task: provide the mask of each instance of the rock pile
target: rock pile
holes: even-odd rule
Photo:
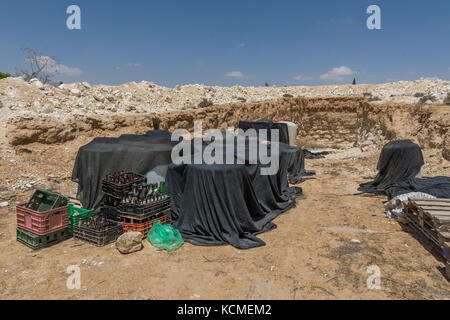
[[[147,81],[126,83],[119,86],[91,85],[85,82],[81,83],[63,84],[57,87],[42,83],[36,79],[26,82],[21,78],[8,78],[0,80],[0,106],[2,113],[8,117],[43,114],[47,114],[57,118],[63,118],[67,115],[74,115],[128,113],[164,113],[169,111],[189,109],[199,109],[213,105],[240,102],[258,102],[288,97],[322,97],[365,96],[371,101],[383,103],[388,102],[409,103],[442,104],[449,103],[450,82],[442,80],[431,80],[423,79],[411,82],[405,81],[383,84],[370,84],[308,87],[303,86],[289,87],[247,87],[237,86],[229,87],[207,86],[198,84],[178,86],[174,88],[163,87]]]

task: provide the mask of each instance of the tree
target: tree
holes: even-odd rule
[[[36,50],[29,48],[23,48],[22,51],[26,56],[26,60],[29,64],[29,69],[22,69],[17,71],[17,75],[23,77],[25,81],[29,81],[34,78],[39,80],[45,84],[50,83],[53,79],[53,74],[57,73],[56,62],[56,58],[42,55]]]
[[[11,76],[9,73],[4,73],[0,72],[0,79],[2,79],[7,78]]]

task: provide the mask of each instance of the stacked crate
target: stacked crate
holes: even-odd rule
[[[111,219],[122,223],[123,232],[134,231],[142,232],[143,238],[147,235],[154,222],[158,220],[163,224],[168,224],[168,212],[170,209],[170,197],[164,194],[164,198],[160,200],[147,204],[138,205],[138,204],[125,203],[123,200],[132,189],[133,184],[141,184],[147,182],[144,176],[128,171],[127,175],[132,174],[135,179],[132,183],[118,184],[105,180],[102,181],[102,190],[105,195],[103,199],[100,212],[105,214]]]
[[[36,250],[56,244],[67,239],[69,236],[67,228],[69,224],[69,208],[67,204],[69,200],[61,195],[52,191],[37,189],[27,204],[16,205],[17,233],[17,241],[29,247],[34,250]]]
[[[68,232],[69,236],[73,236],[73,233],[74,225],[80,224],[80,221],[84,222],[89,220],[87,219],[94,217],[95,213],[94,209],[89,210],[76,207],[72,204],[69,204],[69,219]]]

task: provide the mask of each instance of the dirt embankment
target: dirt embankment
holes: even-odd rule
[[[411,139],[418,143],[426,150],[432,150],[445,159],[450,161],[450,108],[446,106],[412,105],[406,104],[372,104],[362,97],[342,97],[340,98],[285,98],[270,101],[250,103],[233,103],[192,110],[175,111],[167,113],[98,115],[72,115],[61,119],[48,115],[15,117],[8,120],[6,130],[9,144],[15,146],[33,143],[53,144],[70,141],[81,135],[91,137],[100,136],[115,136],[125,129],[130,133],[144,133],[148,130],[157,129],[172,129],[183,128],[192,131],[194,127],[194,121],[202,121],[203,129],[218,128],[223,130],[232,127],[236,128],[240,120],[254,121],[263,118],[282,120],[289,119],[298,125],[298,142],[302,145],[312,147],[328,147],[339,148],[351,146],[359,146],[363,152],[374,145],[379,145],[389,139]]]
[[[425,150],[430,153],[434,153],[434,157],[437,159],[441,158],[450,161],[450,107],[445,106],[405,105],[375,105],[364,102],[358,110],[358,115],[360,131],[365,135],[370,135],[383,138],[388,140],[395,139],[410,139],[419,144]]]
[[[18,117],[9,119],[7,125],[7,135],[9,143],[14,146],[37,142],[45,144],[61,143],[75,139],[79,135],[95,136],[99,131],[103,131],[105,135],[113,135],[121,128],[130,128],[132,132],[141,133],[153,129],[166,129],[173,130],[179,128],[193,130],[194,121],[202,121],[204,129],[216,128],[223,129],[230,127],[237,127],[239,120],[257,120],[263,118],[283,120],[281,119],[289,119],[299,125],[299,138],[328,143],[354,142],[357,129],[357,110],[362,102],[362,98],[320,98],[316,99],[296,98],[284,98],[279,100],[256,103],[235,103],[199,109],[182,111],[176,111],[165,114],[98,115],[76,116],[67,117],[63,120],[48,115],[35,117],[29,116]]]

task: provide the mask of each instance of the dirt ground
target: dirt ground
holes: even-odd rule
[[[317,175],[300,184],[305,194],[297,201],[297,207],[275,219],[278,228],[259,236],[266,242],[266,246],[248,250],[239,250],[230,246],[216,247],[195,246],[187,243],[179,249],[170,253],[154,248],[145,239],[143,251],[128,255],[120,255],[114,244],[100,248],[71,239],[47,249],[33,251],[16,242],[15,203],[26,200],[32,193],[34,187],[49,188],[74,197],[77,185],[70,181],[72,167],[78,147],[88,142],[91,138],[81,138],[62,145],[47,145],[31,144],[14,150],[5,148],[0,155],[1,178],[0,201],[9,201],[9,206],[0,210],[0,299],[136,299],[143,296],[153,299],[417,299],[448,299],[450,295],[450,284],[444,275],[444,265],[430,244],[408,232],[407,228],[385,217],[383,206],[384,197],[355,195],[358,184],[374,176],[379,150],[359,154],[350,150],[337,150],[325,159],[306,161],[307,169],[317,170]],[[72,265],[79,265],[81,272],[81,289],[69,290],[66,285],[68,277],[67,268]],[[367,286],[368,266],[379,266],[382,288],[369,290]],[[433,169],[434,174],[450,175],[450,166]]]

